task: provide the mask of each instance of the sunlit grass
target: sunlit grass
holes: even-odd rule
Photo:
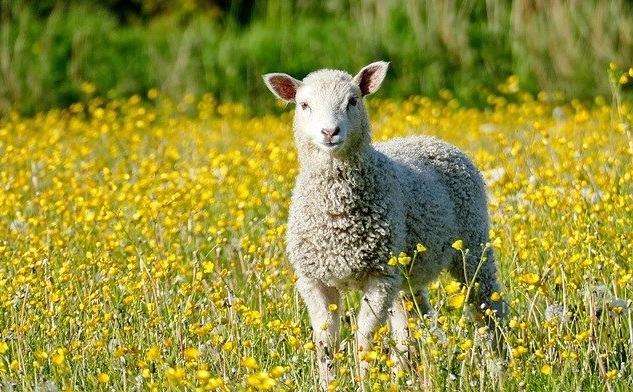
[[[240,105],[220,104],[208,96],[172,104],[152,90],[153,105],[144,105],[137,96],[125,101],[99,101],[25,118],[13,114],[0,120],[0,305],[0,389],[15,385],[18,390],[314,390],[317,384],[311,331],[284,253],[284,237],[288,200],[297,168],[289,112],[281,116],[253,117]],[[633,247],[633,170],[632,107],[627,101],[613,107],[600,97],[590,104],[550,105],[546,96],[522,96],[518,105],[499,97],[490,97],[491,110],[460,109],[447,91],[440,103],[417,97],[402,102],[370,100],[375,140],[420,133],[435,135],[461,147],[476,161],[488,180],[493,224],[492,239],[511,312],[507,324],[505,361],[491,352],[483,330],[462,306],[466,290],[446,276],[429,288],[438,318],[410,319],[411,345],[416,348],[412,369],[392,380],[387,328],[376,331],[376,349],[354,359],[349,339],[355,315],[348,313],[343,328],[344,351],[335,354],[340,390],[352,390],[357,360],[367,360],[375,364],[366,383],[373,390],[624,390],[633,380],[631,366],[633,322],[630,309]],[[356,307],[358,296],[351,293],[343,303],[346,308]],[[415,314],[414,302],[404,304]]]

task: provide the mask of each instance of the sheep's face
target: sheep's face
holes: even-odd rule
[[[334,155],[351,150],[369,140],[367,114],[362,99],[366,95],[373,93],[378,89],[386,73],[388,63],[378,62],[366,66],[354,77],[342,71],[322,70],[311,73],[302,82],[285,74],[268,74],[263,77],[270,90],[279,98],[296,104],[294,125],[297,139],[300,142],[307,142],[316,147],[323,153]]]
[[[362,118],[366,116],[364,109],[360,90],[352,81],[351,76],[341,73],[335,73],[331,71],[322,71],[310,75],[304,80],[304,84],[296,91],[295,128],[298,137],[310,141],[322,151],[328,153],[335,153],[343,148],[352,139],[356,139],[362,131]]]

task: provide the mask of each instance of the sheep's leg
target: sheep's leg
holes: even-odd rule
[[[481,313],[493,336],[492,343],[494,349],[499,350],[504,340],[498,327],[500,322],[507,314],[508,310],[508,306],[503,298],[493,298],[494,293],[500,294],[501,288],[496,276],[496,267],[493,249],[490,246],[484,247],[480,245],[473,249],[452,266],[451,272],[454,277],[467,285],[474,283],[474,287],[471,287],[471,296],[468,300],[477,306],[479,312]]]
[[[373,277],[367,278],[365,285],[359,313],[357,319],[356,344],[357,355],[360,360],[360,375],[361,381],[367,374],[371,364],[367,361],[363,360],[364,353],[368,352],[372,347],[372,337],[374,329],[385,322],[390,307],[394,306],[394,301],[398,294],[400,286],[400,281],[395,277]],[[402,318],[401,314],[398,312],[400,321]]]
[[[409,371],[411,362],[410,353],[411,348],[408,343],[409,336],[408,323],[409,314],[403,305],[403,301],[407,301],[408,295],[403,295],[395,300],[394,304],[389,313],[392,335],[395,345],[390,359],[396,364],[392,370],[395,377],[402,371]],[[423,286],[413,296],[417,304],[416,312],[422,313],[419,316],[434,316],[435,312],[429,301],[427,289]]]
[[[490,246],[484,247],[481,245],[476,245],[464,255],[459,255],[456,259],[451,269],[451,274],[458,280],[467,285],[475,284],[470,288],[471,294],[468,300],[476,305],[480,311],[485,312],[486,309],[490,309],[495,312],[496,317],[501,318],[505,316],[507,309],[503,300],[500,299],[496,300],[491,297],[494,292],[500,293],[500,287],[496,275],[496,269],[493,250]]]
[[[402,299],[398,296],[389,312],[392,337],[394,341],[394,346],[392,350],[391,359],[395,365],[393,369],[393,375],[397,377],[401,370],[406,371],[409,367],[409,360],[408,355],[409,351],[408,340],[409,336],[408,329],[408,315],[403,306]]]
[[[313,332],[316,349],[320,383],[322,389],[326,389],[330,382],[334,381],[335,377],[334,367],[332,361],[333,349],[337,344],[337,337],[340,321],[339,315],[340,299],[339,291],[335,288],[327,286],[317,280],[304,277],[300,277],[297,282],[297,289],[304,301],[307,307]],[[335,304],[337,309],[331,310],[330,305]]]

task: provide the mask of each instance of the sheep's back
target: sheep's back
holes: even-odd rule
[[[488,220],[486,196],[484,182],[478,170],[469,158],[456,147],[433,137],[419,136],[418,137],[398,138],[392,139],[386,142],[376,143],[375,147],[389,157],[417,173],[432,171],[437,174],[437,179],[444,188],[451,201],[456,221],[459,225],[456,235],[472,245],[486,242],[488,238]]]

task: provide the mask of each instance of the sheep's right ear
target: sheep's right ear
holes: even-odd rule
[[[280,73],[271,73],[263,75],[264,81],[271,92],[279,98],[287,102],[294,102],[298,88],[302,86],[302,82],[286,74]]]

